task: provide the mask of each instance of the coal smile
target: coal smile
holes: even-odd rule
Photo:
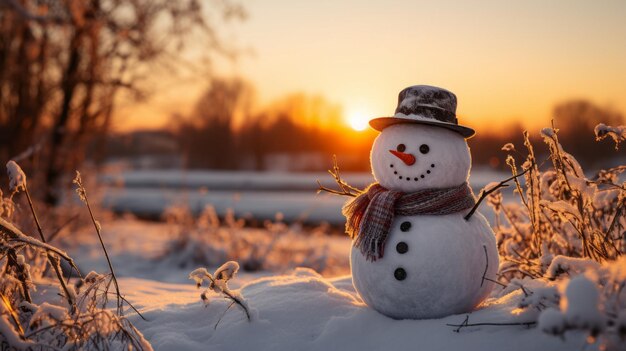
[[[415,181],[419,181],[420,179],[424,179],[427,175],[432,174],[431,169],[435,168],[435,164],[434,163],[430,165],[430,169],[426,170],[426,172],[421,174],[418,176],[410,177],[406,177],[398,174],[398,171],[393,168],[395,168],[394,163],[390,164],[390,168],[394,169],[394,175],[397,175],[399,180],[400,178],[401,180],[406,179],[407,181],[411,181],[411,180]]]

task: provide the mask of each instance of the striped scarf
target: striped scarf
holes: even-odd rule
[[[386,189],[377,183],[372,184],[360,195],[344,205],[342,209],[343,215],[347,218],[346,231],[351,238],[355,239],[353,245],[358,248],[365,255],[367,260],[374,261],[378,258],[382,258],[385,245],[389,231],[395,215],[407,216],[420,215],[443,215],[455,213],[473,207],[476,202],[470,186],[466,182],[458,186],[447,188],[422,189],[412,193],[405,193]]]

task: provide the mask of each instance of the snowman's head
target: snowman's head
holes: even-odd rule
[[[469,148],[463,136],[453,131],[439,127],[421,124],[395,124],[383,129],[373,144],[370,157],[373,174],[377,182],[382,186],[388,189],[405,192],[413,192],[420,189],[433,188],[442,188],[456,186],[466,181],[469,176],[471,161]]]

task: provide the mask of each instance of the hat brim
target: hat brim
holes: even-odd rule
[[[471,128],[456,124],[430,119],[419,119],[419,120],[407,118],[395,117],[378,117],[369,121],[369,124],[374,130],[381,131],[388,126],[398,124],[420,124],[437,126],[451,130],[460,134],[467,140],[475,135],[475,131]]]

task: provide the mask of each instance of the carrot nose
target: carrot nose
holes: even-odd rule
[[[401,160],[407,165],[411,166],[412,165],[416,162],[416,157],[411,154],[401,152],[394,150],[389,150],[390,153],[397,157]]]

